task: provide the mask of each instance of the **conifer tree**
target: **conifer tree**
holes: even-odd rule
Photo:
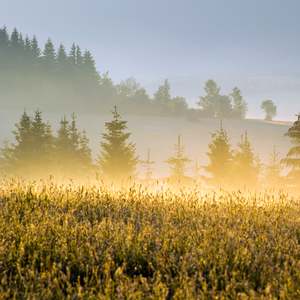
[[[260,179],[259,177],[262,169],[262,165],[258,156],[259,155],[255,156],[253,152],[253,148],[251,148],[251,145],[248,139],[247,131],[245,131],[245,136],[241,135],[241,142],[238,143],[239,150],[235,151],[234,159],[235,165],[234,171],[235,179],[235,183],[240,187],[245,186],[245,185],[251,189],[259,188],[260,187],[259,183]]]
[[[97,72],[95,62],[92,55],[91,55],[90,51],[86,50],[84,53],[83,58],[83,75],[90,79],[89,80],[94,78],[98,85],[99,83],[99,73]]]
[[[135,175],[136,166],[139,161],[138,156],[135,156],[135,144],[131,142],[126,145],[126,142],[132,133],[127,133],[123,132],[127,129],[127,121],[122,121],[120,115],[117,111],[117,107],[115,106],[113,111],[110,112],[113,114],[113,120],[110,122],[106,122],[105,126],[108,132],[107,134],[103,132],[102,136],[105,142],[101,142],[102,151],[101,151],[97,161],[103,174],[108,180],[112,180],[115,182],[119,182],[129,177]]]
[[[196,181],[197,183],[201,177],[200,174],[200,172],[201,168],[203,167],[198,164],[198,160],[196,157],[196,161],[195,164],[192,168],[192,171],[194,176],[193,176]]]
[[[10,45],[9,49],[10,53],[10,64],[11,70],[17,71],[20,69],[21,63],[21,59],[23,52],[24,49],[22,43],[22,39],[20,39],[20,35],[17,29],[18,28],[14,28],[10,38]]]
[[[150,180],[152,176],[153,173],[151,172],[155,169],[151,168],[151,165],[155,163],[155,161],[151,161],[150,158],[150,149],[148,149],[148,153],[147,160],[143,161],[141,161],[142,166],[147,168],[147,170],[145,174],[146,176],[146,180]]]
[[[43,57],[42,61],[43,71],[49,74],[50,73],[52,73],[56,71],[56,55],[54,46],[50,37],[49,37],[45,45],[43,53]]]
[[[178,144],[175,144],[174,151],[174,156],[169,157],[165,162],[168,164],[171,170],[171,175],[173,175],[176,177],[180,177],[185,175],[186,170],[185,165],[190,162],[192,161],[186,156],[184,156],[185,145],[181,145],[180,134],[178,136]]]
[[[78,151],[79,157],[79,169],[80,173],[87,174],[89,174],[93,169],[92,151],[88,146],[89,140],[86,135],[86,131],[84,130],[83,130],[80,135],[79,146],[80,146]]]
[[[299,118],[293,124],[284,135],[290,138],[291,138],[291,142],[293,146],[286,155],[287,157],[281,160],[282,163],[286,166],[292,168],[292,170],[287,174],[287,178],[290,184],[293,185],[300,186],[300,132],[300,113],[296,115]]]
[[[60,127],[57,131],[57,135],[55,139],[55,153],[56,163],[58,170],[59,174],[69,174],[73,171],[74,161],[73,162],[74,156],[74,150],[72,147],[72,143],[70,137],[70,127],[69,122],[66,118],[66,116],[64,116],[64,117],[60,122]]]
[[[66,76],[67,74],[68,69],[69,65],[68,57],[67,56],[64,45],[61,43],[57,51],[56,57],[57,67],[58,72],[60,76]]]
[[[279,156],[279,152],[276,152],[276,146],[274,146],[274,149],[270,156],[270,160],[268,165],[266,165],[264,175],[264,183],[266,187],[277,187],[282,186],[282,181],[281,172],[284,168],[281,164],[281,160]]]
[[[86,135],[86,131],[78,132],[76,121],[76,117],[73,112],[71,124],[65,117],[60,121],[60,127],[57,132],[57,136],[55,140],[55,154],[58,173],[62,175],[66,175],[78,178],[87,175],[92,169],[92,161],[91,150],[88,146],[89,141]]]
[[[36,36],[34,35],[31,41],[31,53],[32,65],[36,67],[38,65],[38,61],[40,57],[41,53]]]
[[[202,166],[207,173],[211,174],[211,178],[203,177],[203,178],[208,185],[216,186],[217,187],[222,186],[226,186],[229,184],[232,172],[232,162],[233,154],[231,150],[231,147],[227,133],[223,128],[221,119],[220,130],[216,130],[216,133],[211,133],[212,141],[208,145],[210,152],[206,152],[210,160],[210,164],[207,166]]]
[[[76,64],[77,68],[80,68],[82,66],[83,62],[83,58],[81,50],[79,46],[77,44],[76,51]]]
[[[73,69],[74,71],[76,68],[76,47],[75,43],[73,43],[70,50],[69,54],[68,59],[70,62]]]
[[[5,147],[2,151],[2,155],[4,158],[7,167],[5,171],[11,174],[20,174],[29,177],[40,177],[49,173],[52,162],[52,146],[53,138],[50,125],[43,123],[40,110],[35,111],[35,116],[32,120],[25,110],[18,124],[15,124],[16,130],[12,132],[15,136],[16,144],[12,144],[9,146],[7,140],[5,143]]]
[[[2,26],[4,27],[0,29],[0,73],[3,72],[3,73],[7,71],[9,65],[8,61],[9,55],[9,37],[6,26]]]
[[[42,113],[38,108],[35,112],[34,118],[31,122],[31,129],[32,151],[32,155],[35,161],[32,165],[35,169],[32,173],[36,176],[47,173],[47,172],[52,173],[53,171],[53,137],[50,123],[46,124],[42,119]]]

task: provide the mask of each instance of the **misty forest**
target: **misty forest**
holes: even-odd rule
[[[42,48],[36,36],[25,36],[15,28],[10,34],[4,25],[0,30],[0,105],[3,110],[22,111],[0,149],[0,299],[300,299],[300,209],[299,203],[300,181],[300,113],[295,111],[295,121],[288,123],[276,121],[277,107],[271,99],[262,99],[260,107],[265,116],[264,120],[247,120],[248,103],[236,85],[228,95],[221,94],[221,88],[214,79],[208,77],[203,88],[205,94],[199,97],[192,108],[184,97],[171,95],[171,86],[167,78],[151,97],[133,76],[115,84],[108,72],[100,73],[90,52],[73,43],[69,50],[62,44],[55,46],[50,37]],[[100,131],[95,124],[88,125],[93,134],[78,124],[84,113],[90,123],[96,118],[104,125]],[[63,111],[70,113],[61,115],[59,122],[43,117],[47,113],[59,114]],[[272,141],[271,151],[264,149],[266,142]],[[164,146],[171,140],[173,151]],[[193,145],[193,158],[190,154],[189,145]],[[266,136],[264,128],[273,133]],[[194,137],[201,134],[199,140]]]

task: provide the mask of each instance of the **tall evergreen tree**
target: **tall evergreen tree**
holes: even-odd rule
[[[69,63],[67,55],[65,49],[64,45],[61,43],[57,51],[56,57],[57,67],[58,72],[60,76],[66,76],[69,69]]]
[[[283,185],[281,174],[281,172],[284,168],[281,164],[281,160],[279,156],[279,152],[276,152],[276,146],[274,146],[274,149],[270,156],[270,160],[268,165],[266,165],[264,175],[264,183],[266,187],[279,187]]]
[[[12,132],[15,136],[16,144],[12,144],[9,146],[7,140],[5,143],[5,147],[2,151],[2,155],[6,161],[4,165],[8,167],[4,170],[10,174],[20,174],[27,177],[40,177],[50,172],[50,168],[52,161],[52,141],[53,139],[50,126],[45,124],[42,120],[41,111],[36,110],[34,119],[32,120],[25,110],[21,118],[19,123],[15,124],[16,130]]]
[[[14,28],[10,38],[10,45],[9,49],[10,53],[10,64],[11,70],[17,71],[20,69],[21,65],[21,58],[24,50],[22,41],[24,42],[21,38],[20,40],[20,35],[17,29],[18,28]]]
[[[119,183],[122,179],[126,179],[130,176],[134,176],[135,174],[136,166],[139,160],[137,155],[135,157],[135,144],[131,142],[126,145],[126,142],[132,133],[127,133],[123,132],[127,129],[127,121],[121,121],[121,117],[117,111],[117,107],[115,106],[113,111],[110,112],[113,114],[113,120],[110,122],[106,122],[105,126],[108,132],[107,134],[102,133],[102,137],[106,141],[101,143],[102,150],[98,156],[98,163],[103,174],[108,180],[112,180]]]
[[[82,133],[78,132],[76,121],[76,117],[73,112],[71,124],[65,117],[61,120],[60,127],[57,131],[57,136],[55,140],[55,155],[56,159],[57,167],[59,174],[64,175],[72,176],[76,178],[84,176],[91,171],[92,159],[91,154],[91,150],[88,146],[89,139],[86,137],[86,133],[84,130]]]
[[[262,169],[262,165],[258,156],[255,156],[253,152],[253,148],[251,148],[251,144],[248,139],[247,132],[245,130],[245,136],[241,135],[241,142],[238,143],[238,149],[235,153],[234,158],[235,166],[234,171],[235,177],[235,181],[238,187],[241,187],[245,185],[251,189],[259,188],[260,186],[259,182],[261,181],[259,177]]]
[[[92,161],[93,163],[92,155],[92,151],[88,146],[89,140],[86,135],[86,131],[84,130],[83,130],[80,135],[79,145],[80,145],[78,152],[79,156],[79,170],[81,174],[88,174],[93,170],[93,166]]]
[[[76,64],[77,68],[81,68],[81,67],[83,63],[83,59],[82,52],[79,46],[77,44],[76,51]]]
[[[216,133],[211,133],[212,141],[208,145],[210,152],[206,152],[210,160],[210,164],[207,166],[202,166],[207,173],[211,174],[211,178],[203,177],[203,178],[206,183],[211,186],[228,186],[232,173],[232,164],[233,154],[231,150],[231,147],[227,133],[227,131],[223,129],[222,121],[221,119],[220,130],[216,130]]]
[[[192,161],[186,156],[184,156],[185,145],[181,145],[180,134],[178,136],[178,144],[175,144],[174,151],[175,151],[174,156],[169,157],[165,162],[168,164],[171,170],[171,175],[178,177],[184,176],[186,171],[185,165],[190,162]]]
[[[42,121],[42,113],[38,108],[35,112],[34,118],[31,122],[31,129],[32,151],[32,155],[35,161],[32,165],[35,168],[32,173],[36,176],[47,173],[47,172],[52,173],[53,171],[53,137],[50,123],[49,125]]]
[[[44,48],[42,61],[43,71],[49,74],[50,73],[52,73],[56,71],[56,55],[54,46],[50,37],[49,37],[46,43]]]
[[[70,62],[72,67],[72,71],[74,71],[76,68],[76,47],[75,43],[73,43],[70,50],[69,54],[68,59]]]
[[[31,41],[31,53],[32,65],[36,67],[38,65],[38,61],[40,57],[41,53],[41,50],[40,50],[36,36],[34,35]]]
[[[70,137],[70,127],[69,122],[66,118],[66,116],[64,116],[64,117],[60,122],[60,127],[57,131],[57,135],[55,139],[55,153],[56,163],[58,170],[59,173],[64,175],[67,174],[71,174],[73,170],[74,162],[74,151]]]
[[[99,85],[99,74],[96,68],[96,65],[92,55],[91,55],[90,51],[86,50],[84,53],[83,58],[83,72],[84,76],[88,78],[89,80],[94,79]]]
[[[9,35],[7,31],[7,27],[6,26],[2,26],[4,27],[0,29],[0,73],[3,72],[3,73],[6,72],[9,66],[8,58],[9,60]]]
[[[291,138],[291,142],[293,146],[286,155],[287,157],[281,160],[282,163],[286,166],[292,168],[292,170],[287,174],[287,178],[290,184],[293,185],[300,186],[300,132],[300,113],[296,115],[299,118],[293,124],[284,135],[290,138]]]

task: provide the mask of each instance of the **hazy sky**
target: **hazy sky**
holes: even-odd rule
[[[275,69],[300,71],[300,20],[299,16],[300,8],[299,0],[170,0],[47,0],[0,0],[0,26],[6,25],[10,34],[15,26],[22,34],[32,37],[35,33],[42,49],[49,36],[57,48],[62,41],[69,53],[70,45],[74,42],[84,49],[90,50],[97,64],[97,68],[100,73],[108,71],[115,82],[133,76],[140,80],[164,76],[199,74],[203,75],[215,72],[241,71],[256,75]]]

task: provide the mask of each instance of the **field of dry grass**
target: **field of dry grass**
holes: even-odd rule
[[[0,299],[215,299],[300,299],[300,200],[289,196],[282,191],[250,194],[243,191],[232,192],[220,191],[216,193],[206,194],[196,189],[192,190],[182,188],[176,192],[137,185],[117,190],[101,185],[90,186],[58,185],[51,181],[29,184],[17,180],[1,181],[0,212]]]

